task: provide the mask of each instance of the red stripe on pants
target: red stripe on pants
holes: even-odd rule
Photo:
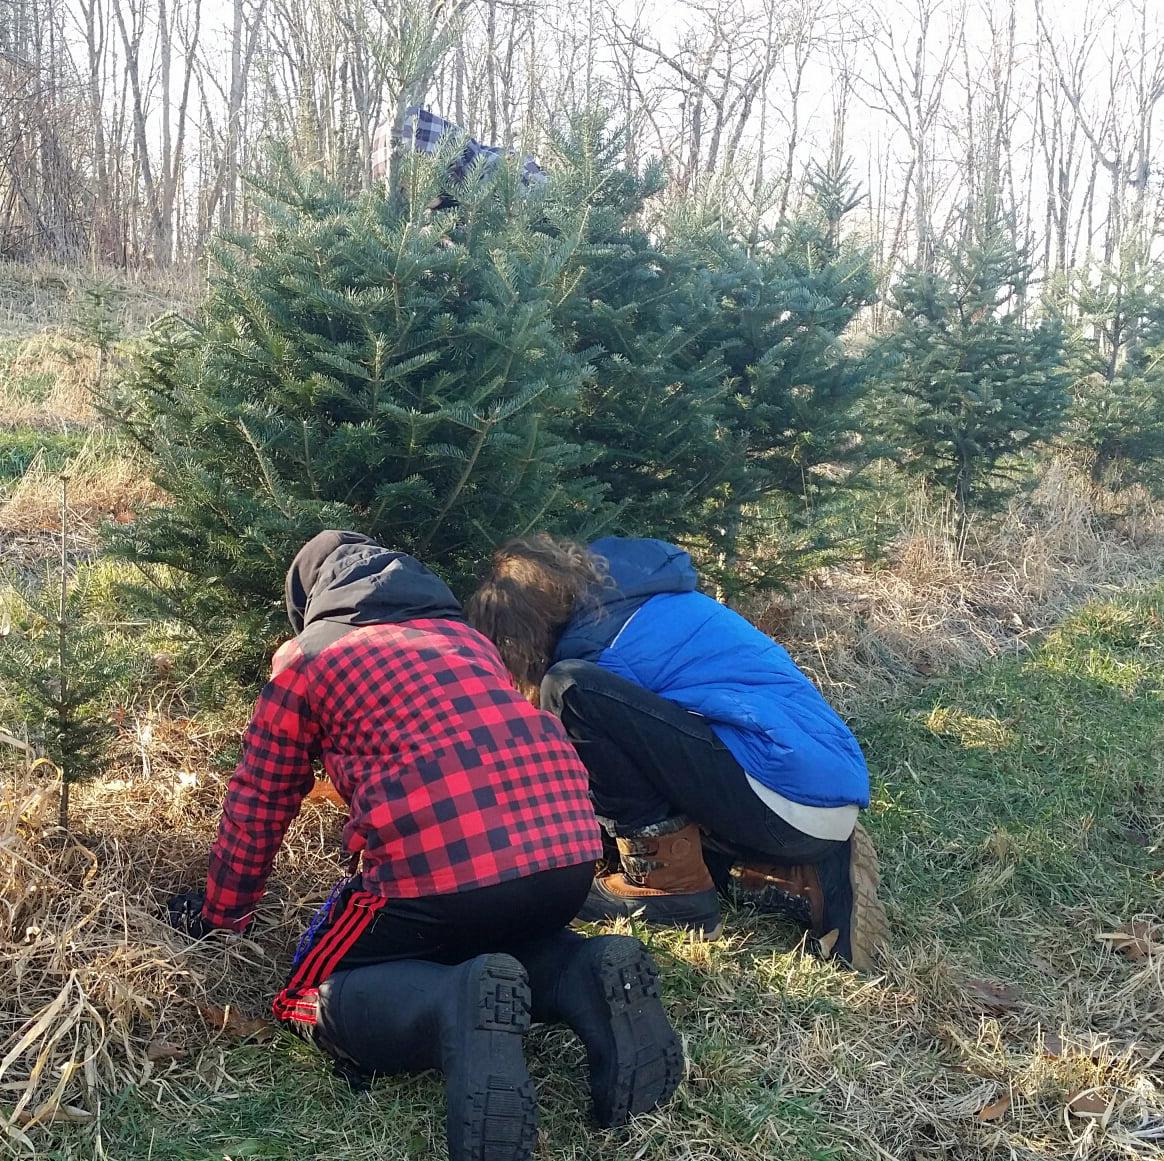
[[[322,982],[337,970],[343,958],[366,931],[388,900],[368,892],[361,891],[353,893],[347,901],[344,911],[322,933],[293,973],[285,986],[275,997],[272,1008],[277,1019],[314,1024],[316,1008],[314,993]]]

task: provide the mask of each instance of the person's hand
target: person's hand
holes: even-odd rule
[[[200,939],[218,929],[203,918],[202,911],[205,900],[205,892],[188,890],[171,896],[167,904],[167,918],[173,928],[195,939]]]

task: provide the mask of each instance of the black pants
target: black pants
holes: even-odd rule
[[[274,1003],[275,1015],[300,1033],[314,1028],[316,1013],[314,994],[322,982],[334,973],[385,962],[415,960],[455,965],[485,953],[502,952],[522,958],[521,952],[565,928],[581,909],[594,875],[592,862],[548,871],[482,888],[426,898],[383,900],[364,891],[358,877],[334,900],[324,924],[318,929]]]
[[[845,844],[804,834],[767,808],[752,789],[741,766],[702,717],[590,662],[561,661],[548,671],[541,686],[541,707],[559,716],[587,769],[597,814],[613,823],[616,833],[628,833],[682,814],[699,824],[708,837],[704,845],[736,855],[786,863],[819,862]]]
[[[375,917],[369,928],[345,955],[336,970],[395,960],[420,959],[453,965],[487,952],[510,952],[519,945],[561,930],[575,918],[590,888],[594,871],[593,863],[544,871],[530,876],[464,892],[425,898],[392,900]]]

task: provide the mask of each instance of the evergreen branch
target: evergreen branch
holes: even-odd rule
[[[472,446],[465,466],[457,482],[442,506],[428,532],[418,544],[418,554],[423,555],[427,552],[436,533],[440,528],[471,477],[481,452],[494,425],[493,421],[485,421],[483,426]]]
[[[278,510],[288,519],[292,519],[292,514],[284,504],[267,460],[259,445],[253,437],[246,424],[241,417],[236,420],[235,425],[242,434],[254,453],[268,491]]]

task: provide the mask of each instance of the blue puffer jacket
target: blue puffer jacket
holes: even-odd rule
[[[869,779],[864,757],[852,733],[783,649],[738,614],[697,591],[697,577],[688,553],[660,540],[609,537],[595,541],[589,548],[607,561],[614,585],[600,594],[599,606],[571,619],[559,642],[554,660],[575,658],[591,661],[707,718],[715,731],[745,771],[762,784],[796,802],[821,807],[869,804]]]

